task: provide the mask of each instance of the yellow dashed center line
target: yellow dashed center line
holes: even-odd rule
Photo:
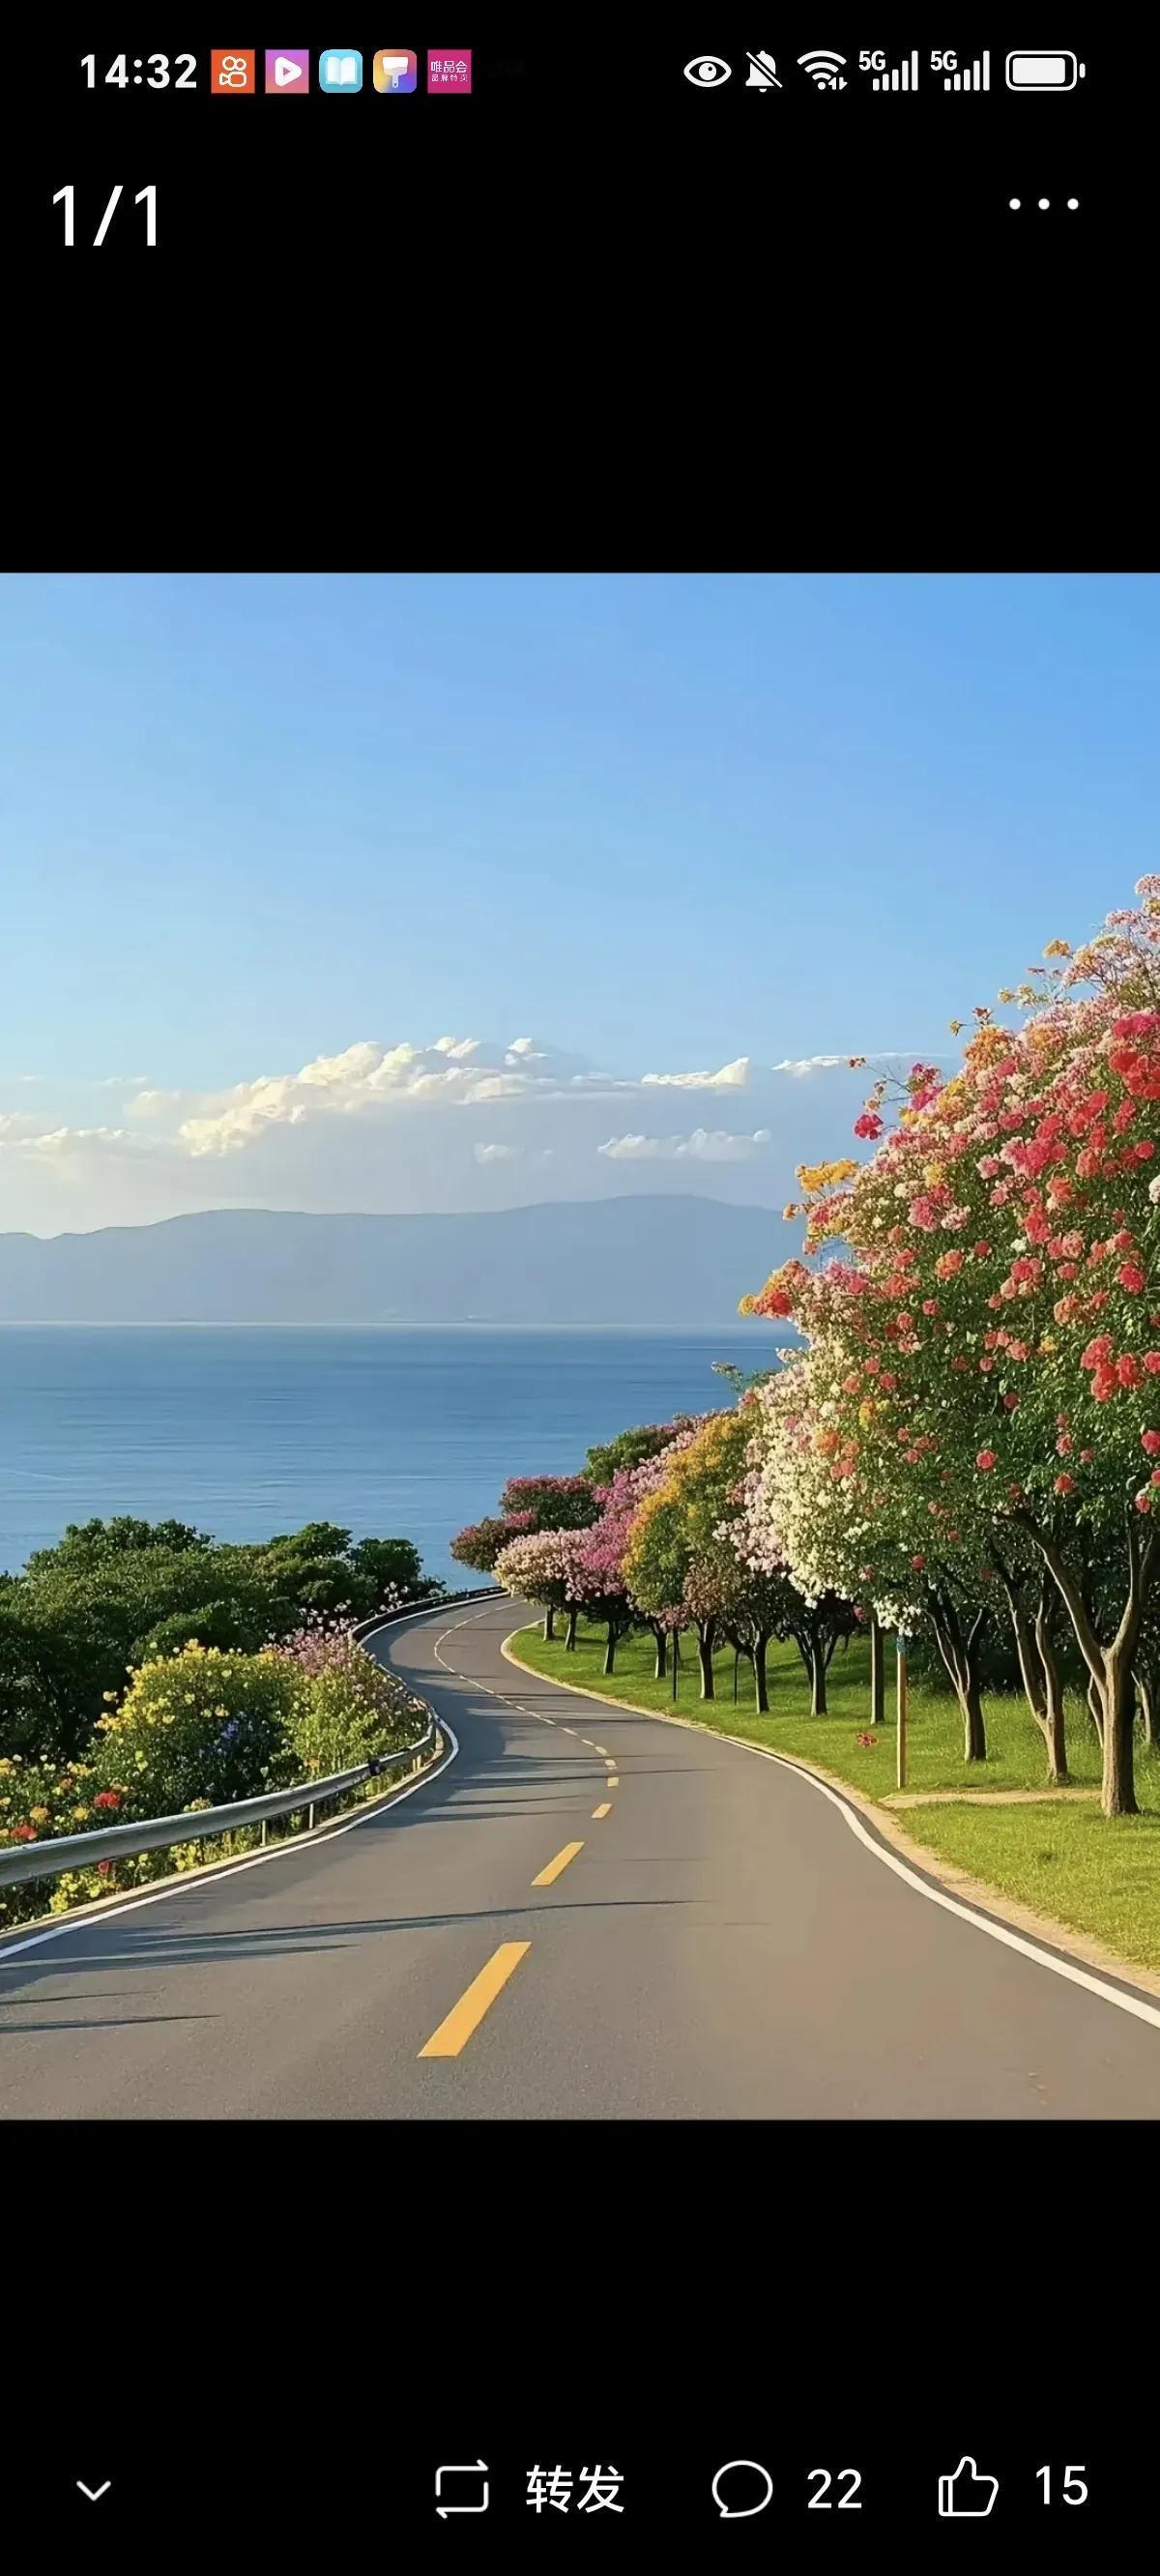
[[[562,1849],[531,1882],[533,1887],[547,1886],[553,1883],[582,1849],[584,1845],[580,1840],[565,1845]]]
[[[531,1945],[527,1941],[502,1943],[419,2053],[421,2058],[458,2057]],[[458,1678],[511,1708],[565,1732],[601,1756],[610,1775],[607,1784],[610,1790],[620,1786],[613,1759],[604,1747],[537,1709],[533,1710],[448,1665],[440,1652],[442,1637],[435,1642],[435,1658]],[[582,1840],[566,1844],[531,1882],[533,1888],[551,1886],[583,1848]],[[604,1819],[612,1810],[608,1800],[592,1810],[594,1820]],[[459,1626],[473,1624],[471,1620],[454,1623]]]
[[[459,2054],[530,1947],[527,1941],[505,1943],[499,1947],[419,2053],[421,2058],[454,2057]]]

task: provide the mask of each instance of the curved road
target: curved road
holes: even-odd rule
[[[930,1898],[882,1858],[874,1837],[803,1775],[724,1740],[575,1696],[513,1668],[500,1646],[520,1615],[508,1600],[426,1615],[384,1634],[377,1651],[429,1698],[458,1740],[457,1756],[386,1810],[200,1883],[139,1898],[101,1918],[0,1941],[0,2114],[13,2118],[273,2118],[1156,2117],[1160,2114],[1160,2005],[1124,1986],[1145,2018],[1058,1973]]]

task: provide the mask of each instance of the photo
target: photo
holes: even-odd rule
[[[1153,575],[215,574],[9,576],[2,587],[9,970],[0,1123],[0,2113],[6,2121],[884,2122],[1155,2119],[1160,2108],[1160,872],[1153,869],[1160,591]]]

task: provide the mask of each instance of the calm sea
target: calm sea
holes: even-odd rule
[[[33,1548],[53,1543],[69,1521],[126,1512],[153,1519],[174,1515],[227,1539],[250,1540],[326,1518],[362,1534],[405,1535],[417,1542],[429,1572],[461,1583],[468,1579],[447,1553],[455,1529],[493,1508],[510,1473],[574,1471],[589,1444],[634,1424],[712,1408],[729,1397],[711,1363],[720,1358],[750,1369],[769,1364],[768,1338],[759,1325],[703,1336],[462,1331],[150,1327],[0,1328],[0,1567],[15,1571]]]

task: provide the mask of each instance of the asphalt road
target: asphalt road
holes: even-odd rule
[[[570,1695],[515,1669],[499,1651],[519,1614],[507,1600],[424,1617],[385,1634],[379,1651],[431,1701],[459,1742],[456,1758],[394,1806],[328,1838],[78,1924],[0,1944],[0,2115],[12,2118],[1024,2118],[1160,2116],[1160,2007],[1143,1994],[1144,2020],[935,1902],[850,1829],[846,1811],[801,1774],[720,1739]]]

